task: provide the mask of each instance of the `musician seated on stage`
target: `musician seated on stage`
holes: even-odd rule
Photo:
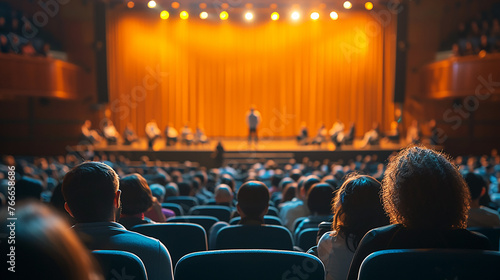
[[[209,142],[208,138],[205,133],[202,127],[200,126],[198,126],[194,135],[194,143],[197,144],[205,144]]]
[[[123,142],[124,145],[131,145],[131,144],[139,141],[138,137],[132,127],[132,124],[130,123],[129,122],[126,126],[126,127],[123,134],[124,141]]]
[[[344,124],[339,120],[337,120],[333,125],[329,132],[330,138],[335,145],[336,147],[340,147],[344,138]]]
[[[182,143],[187,145],[191,145],[193,143],[194,137],[191,129],[188,124],[185,124],[185,125],[182,129],[181,133]]]
[[[169,146],[174,145],[177,143],[178,139],[178,132],[173,126],[170,122],[166,127],[164,132],[166,140],[166,145]]]
[[[111,120],[107,120],[104,122],[103,133],[104,137],[106,140],[108,145],[116,145],[120,136],[116,128]]]
[[[324,124],[321,124],[320,128],[318,130],[317,134],[313,140],[312,140],[311,144],[317,144],[319,147],[322,143],[326,142],[327,130]]]
[[[302,122],[301,124],[301,128],[298,136],[297,137],[297,141],[299,145],[307,145],[308,133],[308,129],[305,122]]]
[[[86,120],[82,126],[81,129],[82,141],[87,143],[88,144],[92,145],[98,143],[103,140],[102,139],[102,138],[96,130],[91,129],[92,124],[90,120]]]
[[[376,122],[375,122],[372,129],[365,133],[363,140],[363,144],[362,147],[365,147],[369,145],[378,145],[380,142],[381,134],[380,136],[379,124]]]
[[[152,150],[156,139],[160,138],[161,132],[155,120],[154,119],[147,123],[146,125],[146,129],[145,129],[148,140],[148,149]]]

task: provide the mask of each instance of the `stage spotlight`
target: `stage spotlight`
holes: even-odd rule
[[[273,12],[271,15],[271,19],[274,21],[278,20],[279,18],[279,13],[277,12]]]
[[[339,16],[337,12],[333,11],[330,13],[330,16],[332,20],[337,20]]]
[[[253,18],[253,14],[250,12],[245,13],[245,16],[244,16],[246,20],[251,21]]]
[[[352,7],[352,3],[348,1],[346,1],[343,3],[343,7],[346,9],[351,9]]]
[[[129,1],[127,4],[127,7],[131,9],[134,8],[135,4],[133,1]]]
[[[227,20],[229,16],[227,12],[226,11],[222,11],[220,14],[220,19],[223,20]]]
[[[189,15],[187,11],[181,11],[180,14],[180,18],[185,20],[186,19],[190,18],[189,17]]]
[[[164,20],[168,19],[169,17],[169,12],[165,10],[160,13],[160,18]]]
[[[148,2],[147,6],[150,8],[155,8],[156,6],[156,2],[153,0],[152,0]]]
[[[316,20],[319,19],[319,13],[316,12],[312,12],[310,16],[312,20]]]
[[[180,5],[179,2],[172,2],[171,5],[172,8],[177,9],[181,6]]]
[[[373,8],[374,7],[372,2],[366,2],[365,5],[365,9],[368,10],[372,10]]]
[[[200,13],[200,18],[203,19],[207,19],[208,17],[208,13],[204,11]]]
[[[294,11],[291,15],[292,20],[298,20],[300,17],[300,13],[298,11]]]

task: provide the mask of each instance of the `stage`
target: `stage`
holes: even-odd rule
[[[243,164],[251,164],[265,160],[272,159],[278,164],[282,165],[288,163],[292,158],[300,162],[306,157],[313,161],[317,160],[321,161],[325,159],[332,161],[344,160],[344,162],[354,158],[358,155],[376,155],[379,161],[385,161],[389,155],[407,145],[403,143],[395,143],[383,140],[380,143],[380,145],[363,147],[363,143],[360,139],[354,141],[353,145],[345,145],[337,149],[332,142],[324,143],[320,146],[316,145],[300,145],[293,139],[264,139],[259,141],[257,145],[252,143],[250,146],[246,139],[223,138],[211,139],[208,144],[190,145],[186,145],[178,143],[173,146],[166,146],[165,141],[161,140],[156,141],[153,150],[148,150],[146,138],[138,142],[128,146],[124,145],[109,145],[103,144],[94,146],[94,150],[99,152],[114,153],[123,155],[132,161],[140,161],[142,156],[146,156],[152,161],[158,160],[171,163],[188,161],[197,162],[202,166],[213,167],[215,162],[212,157],[218,141],[222,142],[225,151],[224,156],[224,163]]]

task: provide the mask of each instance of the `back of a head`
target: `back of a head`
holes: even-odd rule
[[[294,182],[292,183],[290,183],[285,186],[282,192],[282,196],[281,203],[283,203],[291,200],[296,197],[297,188],[297,184]]]
[[[179,196],[188,196],[192,193],[191,192],[192,187],[190,183],[185,182],[181,182],[177,184],[177,185],[179,192]]]
[[[146,212],[153,204],[152,194],[146,180],[138,173],[134,174],[128,175],[120,179],[120,189],[122,192],[121,198],[122,206],[122,214],[127,215],[135,215]]]
[[[315,175],[310,175],[308,176],[307,176],[302,185],[301,188],[303,188],[306,195],[308,193],[310,188],[315,184],[320,183],[320,179]]]
[[[198,178],[202,188],[203,187],[206,185],[207,181],[207,175],[205,171],[199,171],[193,176],[196,178]]]
[[[301,177],[302,177],[302,173],[301,170],[297,169],[293,169],[291,172],[290,177],[296,182],[298,182]]]
[[[283,171],[279,169],[276,169],[274,173],[271,178],[271,186],[274,187],[278,187],[279,185],[279,184],[283,178]]]
[[[295,182],[292,178],[288,177],[284,177],[280,182],[278,186],[279,189],[283,191],[284,189],[287,185]]]
[[[269,191],[266,185],[261,182],[255,181],[248,181],[241,186],[238,191],[237,195],[238,205],[241,210],[247,217],[255,219],[266,213],[269,205]]]
[[[214,198],[217,204],[224,203],[231,203],[233,199],[233,193],[231,189],[228,185],[222,184],[221,184],[215,188],[214,194]]]
[[[466,174],[465,174],[464,178],[466,182],[470,192],[471,199],[474,200],[479,199],[481,195],[482,189],[486,186],[486,182],[485,181],[480,175],[470,172]]]
[[[354,251],[364,235],[371,229],[389,224],[389,220],[385,213],[380,199],[381,183],[372,177],[363,175],[353,175],[345,181],[337,192],[333,200],[332,211],[334,215],[334,219],[332,225],[332,229],[345,238],[348,248]]]
[[[179,189],[177,184],[173,183],[168,183],[165,188],[165,198],[179,196]]]
[[[107,165],[99,162],[86,162],[76,166],[67,173],[64,178],[62,188],[63,195],[68,206],[77,222],[104,222],[114,219],[114,198],[119,186],[119,178],[115,171]]]
[[[383,181],[383,200],[384,208],[389,215],[392,223],[399,223],[409,228],[441,229],[442,230],[460,228],[465,228],[467,223],[467,215],[470,203],[470,195],[466,184],[459,172],[449,161],[445,155],[427,148],[417,146],[405,149],[390,160]]]
[[[47,207],[41,204],[24,204],[17,209],[16,216],[16,242],[15,279],[73,279],[78,280],[103,279],[99,272],[99,268],[93,261],[88,251],[84,246],[70,227],[64,220],[53,212]],[[2,241],[0,244],[0,249],[4,252],[0,258],[4,263],[8,263],[7,249],[8,243]],[[8,229],[7,225],[3,225],[1,230]],[[1,275],[12,272],[6,271]]]
[[[152,184],[149,186],[153,196],[157,198],[157,200],[161,202],[165,199],[166,193],[166,189],[163,185],[159,184]]]
[[[311,213],[311,214],[325,216],[331,214],[331,203],[333,199],[334,195],[334,190],[329,184],[325,183],[316,183],[309,189],[307,197],[307,205]]]
[[[229,186],[234,193],[235,187],[235,181],[231,175],[227,174],[223,174],[221,177],[220,182],[220,184],[224,184]]]

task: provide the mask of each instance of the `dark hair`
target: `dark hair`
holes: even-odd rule
[[[190,184],[186,182],[180,182],[176,184],[178,185],[177,186],[179,191],[179,196],[189,196],[191,193],[191,188],[192,188],[191,184]]]
[[[309,190],[314,184],[319,183],[320,183],[320,179],[315,175],[310,175],[306,177],[306,178],[303,182],[302,186],[300,188],[299,186],[299,191],[302,188],[304,188],[306,194],[307,194]]]
[[[198,178],[200,182],[201,186],[202,186],[206,185],[207,181],[207,176],[206,172],[202,171],[198,171],[194,176],[194,178]]]
[[[235,187],[235,182],[232,176],[231,175],[226,173],[222,175],[220,180],[220,184],[225,184],[229,186],[234,193]]]
[[[110,221],[114,219],[114,199],[119,186],[119,179],[117,174],[111,167],[103,163],[97,162],[85,162],[76,166],[67,173],[63,180],[62,192],[66,202],[76,221],[81,223]]]
[[[337,192],[332,203],[332,211],[334,214],[332,226],[333,235],[340,234],[345,240],[348,249],[354,252],[364,235],[371,229],[389,224],[389,220],[385,213],[379,196],[381,188],[380,182],[370,176],[353,174],[345,181]]]
[[[146,179],[139,174],[135,173],[135,174],[128,175],[120,179],[120,188],[122,191],[121,199],[122,203],[122,214],[127,215],[135,215],[146,212],[153,204],[153,200],[151,191],[147,183]]]
[[[295,182],[292,178],[288,177],[283,177],[278,186],[279,189],[283,191],[284,189],[288,184],[295,183]]]
[[[464,176],[464,178],[469,188],[471,199],[474,200],[480,198],[481,193],[482,189],[486,186],[486,182],[485,181],[480,175],[470,172]]]
[[[296,182],[300,181],[299,180],[302,176],[302,172],[298,169],[293,169],[290,174],[290,178],[291,178]]]
[[[283,178],[283,171],[279,169],[276,169],[274,174],[271,177],[271,186],[276,187],[280,186],[279,185],[279,184]]]
[[[324,215],[331,215],[331,202],[334,196],[334,190],[329,184],[325,183],[316,183],[309,189],[307,197],[307,205],[311,213],[311,214]]]
[[[282,192],[282,196],[281,203],[283,203],[291,200],[296,197],[297,185],[294,181],[293,183],[288,183],[284,188]]]
[[[466,228],[468,211],[470,206],[470,195],[466,184],[459,172],[449,161],[446,156],[438,152],[423,147],[415,146],[403,150],[390,160],[383,181],[383,205],[390,218],[391,223],[399,223],[409,228],[445,229]]]
[[[269,191],[266,185],[261,182],[257,181],[248,181],[241,186],[238,191],[237,196],[238,205],[243,213],[248,217],[252,219],[260,218],[260,215],[268,209],[269,203]]]

